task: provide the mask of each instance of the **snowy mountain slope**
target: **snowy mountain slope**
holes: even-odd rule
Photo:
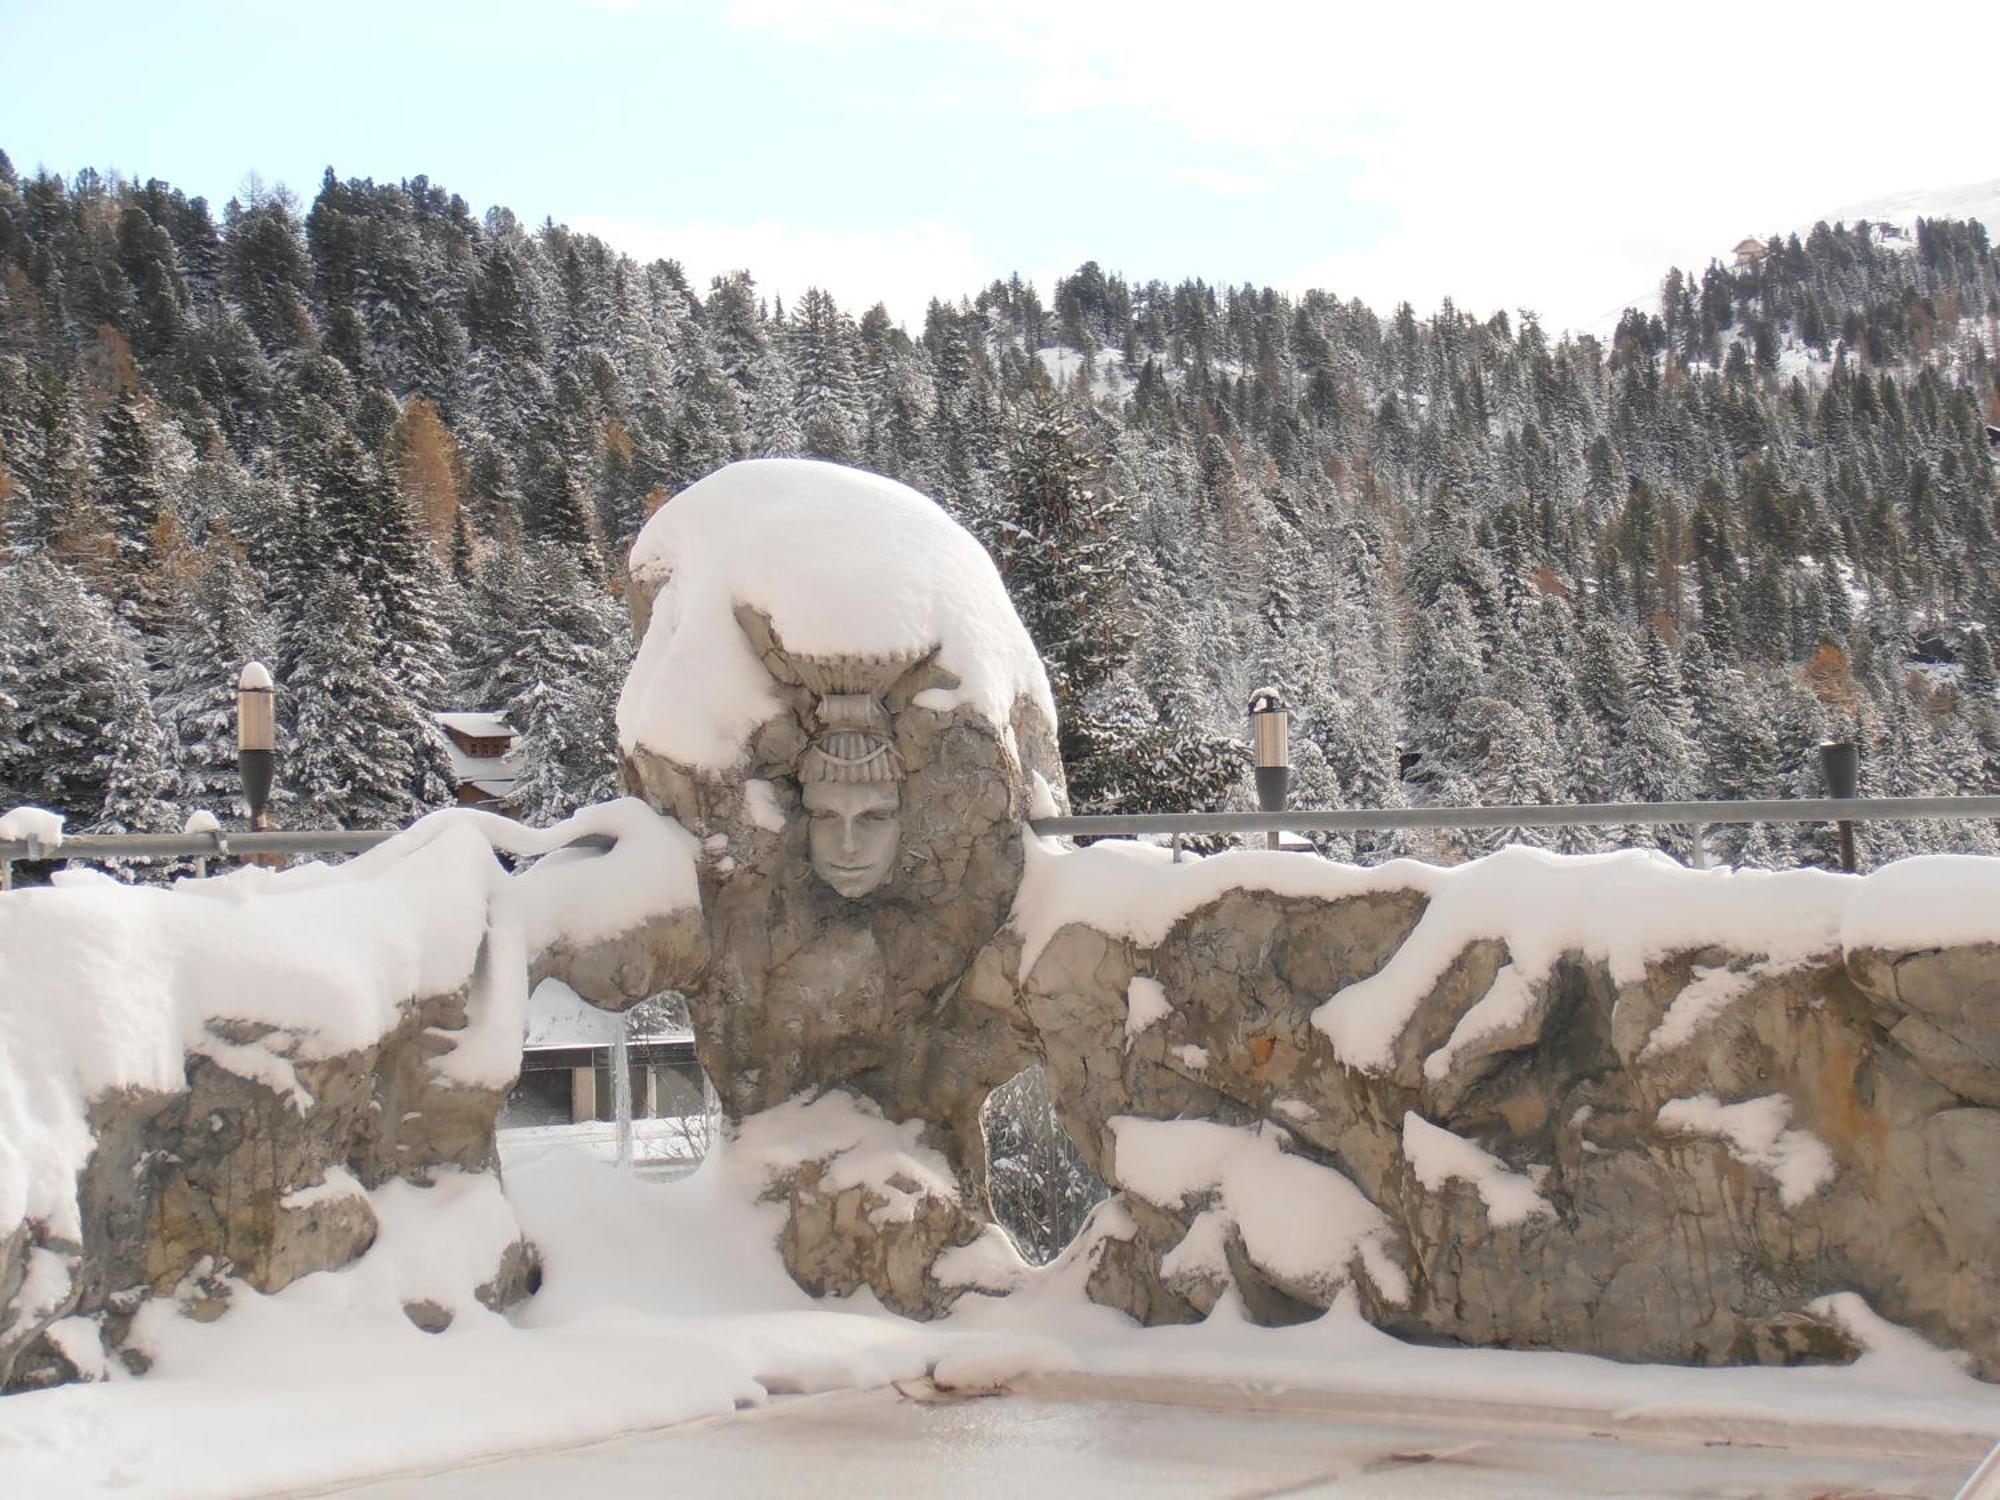
[[[1824,222],[1854,224],[1864,219],[1872,223],[1885,223],[1904,230],[1913,243],[1916,219],[1944,218],[1977,220],[1992,229],[2000,226],[2000,178],[1953,187],[1906,191],[1856,202],[1820,216]],[[1797,231],[1802,235],[1812,227],[1808,224]]]
[[[1876,237],[1883,245],[1906,250],[1916,249],[1916,224],[1919,219],[1977,220],[1993,234],[2000,234],[2000,178],[1956,186],[1910,190],[1858,200],[1819,215],[1780,233],[1780,239],[1795,235],[1804,240],[1817,223],[1854,226],[1864,221],[1888,229]],[[1657,312],[1660,294],[1657,286],[1608,310],[1580,330],[1608,340],[1627,311],[1634,308],[1649,314]],[[1726,266],[1734,263],[1734,246],[1715,246],[1709,258]],[[1745,236],[1768,244],[1770,234],[1757,230]],[[1700,266],[1687,267],[1698,275]]]

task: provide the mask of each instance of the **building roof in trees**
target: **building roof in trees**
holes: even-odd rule
[[[461,802],[504,803],[512,794],[521,777],[517,733],[502,714],[482,711],[436,712],[433,717],[445,731],[447,752]],[[499,744],[505,747],[499,754],[491,753]]]
[[[436,721],[455,737],[460,735],[471,739],[494,738],[514,739],[516,732],[502,713],[487,711],[441,711],[434,714]]]

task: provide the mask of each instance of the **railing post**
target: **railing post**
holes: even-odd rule
[[[1709,868],[1705,846],[1705,841],[1709,826],[1702,824],[1694,824],[1692,828],[1693,841],[1691,855],[1691,869],[1704,870]]]
[[[1837,799],[1854,799],[1858,793],[1859,747],[1854,741],[1824,743],[1818,746],[1823,779],[1828,796]],[[1853,821],[1844,819],[1837,822],[1841,866],[1846,873],[1855,873],[1857,868]]]

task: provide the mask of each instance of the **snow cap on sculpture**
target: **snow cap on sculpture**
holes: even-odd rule
[[[685,490],[655,514],[632,549],[630,596],[641,646],[618,707],[629,784],[707,839],[726,833],[734,850],[776,834],[795,812],[803,814],[810,867],[833,890],[850,900],[882,889],[899,870],[937,863],[952,809],[981,821],[1016,821],[1035,772],[1060,793],[1053,701],[1040,657],[985,550],[936,503],[894,480],[837,465],[803,460],[753,460],[727,466]],[[997,748],[986,773],[1008,784],[999,800],[977,794],[966,758],[942,752],[951,725],[988,734]]]
[[[995,566],[979,543],[935,502],[897,481],[843,466],[810,460],[766,459],[734,463],[691,485],[653,515],[633,546],[629,568],[635,616],[644,636],[617,710],[621,746],[626,754],[650,753],[711,776],[739,770],[756,729],[788,707],[741,621],[745,612],[761,616],[788,659],[801,663],[849,658],[932,660],[934,680],[915,695],[916,707],[940,713],[966,705],[1005,733],[1024,697],[1053,726],[1054,706],[1039,654],[1017,617]]]

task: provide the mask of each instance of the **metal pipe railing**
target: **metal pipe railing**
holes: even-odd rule
[[[37,839],[0,840],[0,890],[11,889],[13,864],[28,860],[139,860],[191,858],[203,861],[260,855],[351,854],[365,852],[405,830],[216,830],[203,833],[94,835],[65,836],[54,846]],[[614,842],[609,835],[591,834],[579,837],[564,847],[608,849]]]
[[[1030,820],[1029,827],[1038,836],[1119,836],[1225,834],[1600,826],[1685,826],[1695,831],[1696,862],[1701,863],[1701,833],[1715,824],[1903,821],[2000,820],[2000,796],[1761,800],[1421,808],[1057,816]],[[54,847],[36,839],[0,840],[0,890],[10,887],[13,863],[25,860],[213,859],[264,854],[360,853],[383,842],[402,830],[264,831],[216,830],[200,834],[67,835]],[[610,847],[609,837],[593,834],[574,841],[580,847]]]
[[[1219,833],[1383,831],[1406,828],[1450,829],[1591,826],[1687,826],[1701,828],[1717,824],[2000,819],[2000,796],[1767,800],[1417,808],[1361,810],[1091,815],[1031,819],[1029,828],[1040,836],[1186,835]]]

